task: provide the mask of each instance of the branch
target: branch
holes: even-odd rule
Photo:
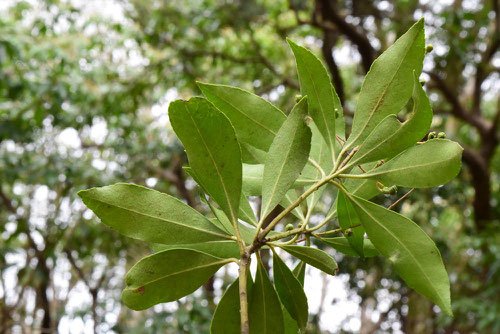
[[[323,20],[331,23],[354,44],[356,45],[362,58],[362,62],[365,72],[368,72],[372,63],[375,58],[375,51],[365,34],[358,31],[356,27],[348,23],[336,10],[332,5],[330,0],[316,0],[316,7],[315,14],[313,14],[313,21],[315,25],[325,30],[330,28],[317,21],[316,13],[320,13]]]
[[[452,107],[451,111],[448,112],[477,128],[483,137],[487,133],[491,125],[490,125],[488,121],[484,119],[479,115],[468,113],[464,108],[458,99],[458,94],[452,91],[443,79],[439,77],[440,76],[433,72],[425,72],[430,76],[434,84],[431,84],[430,86],[439,90],[443,95],[448,102]]]
[[[332,75],[333,79],[333,83],[339,98],[342,105],[344,105],[345,99],[344,90],[344,86],[342,78],[338,67],[333,56],[332,51],[335,43],[336,35],[331,31],[324,31],[323,38],[322,53],[326,63]]]

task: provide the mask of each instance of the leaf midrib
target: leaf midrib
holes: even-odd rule
[[[202,142],[206,149],[207,153],[208,153],[213,164],[217,172],[218,177],[221,183],[226,199],[226,204],[227,204],[230,211],[232,224],[233,223],[238,220],[237,219],[230,201],[229,200],[229,195],[224,182],[222,178],[222,176],[218,166],[216,163],[211,151],[210,150],[201,132],[192,116],[190,111],[186,104],[184,104],[186,110],[193,124],[199,135]]]
[[[332,157],[335,157],[335,144],[332,140],[331,132],[326,119],[325,112],[323,108],[315,82],[312,77],[312,75],[307,66],[305,66],[305,69],[309,76],[309,78],[312,84],[314,92],[318,101],[321,111],[321,115],[323,119],[328,135],[328,142],[330,149],[332,153]],[[332,105],[334,105],[333,99],[333,95],[332,98]]]
[[[290,156],[290,152],[298,132],[299,128],[301,124],[299,119],[299,121],[296,125],[293,134],[292,140],[290,141],[290,145],[289,145],[284,159],[279,171],[278,176],[275,181],[272,188],[272,191],[266,204],[265,208],[266,209],[262,211],[262,216],[265,217],[268,213],[269,208],[270,204],[276,193],[277,187],[278,184],[282,176],[283,172],[285,166],[289,160]],[[262,182],[264,182],[265,166],[264,169]]]
[[[384,98],[388,91],[389,86],[391,85],[393,81],[400,69],[411,48],[412,48],[420,33],[421,32],[417,32],[412,41],[410,46],[406,49],[406,51],[404,55],[401,59],[401,61],[398,65],[396,70],[390,80],[388,84],[384,86],[384,89],[382,94],[381,94],[374,107],[372,108],[368,118],[356,137],[355,137],[351,143],[354,143],[361,135],[364,131],[368,125],[373,116],[379,107]]]
[[[102,203],[107,205],[111,205],[122,210],[130,212],[150,218],[154,219],[168,223],[185,227],[193,230],[198,231],[217,236],[227,239],[232,239],[232,237],[227,235],[220,234],[215,232],[209,231],[189,225],[184,224],[181,222],[170,220],[160,217],[155,216],[126,207],[118,205],[114,203],[95,198],[89,198],[90,200]]]
[[[144,284],[138,284],[138,287],[145,287],[154,283],[160,280],[167,279],[167,278],[183,274],[188,272],[206,268],[213,267],[220,265],[222,266],[223,264],[228,263],[232,261],[232,259],[226,259],[216,262],[215,262],[205,265],[198,266],[190,268],[176,272],[163,275]],[[128,287],[124,290],[129,290],[133,292],[133,290],[137,289],[137,287]]]
[[[415,165],[404,167],[393,169],[385,170],[380,171],[382,172],[375,173],[371,173],[369,172],[363,175],[367,176],[375,176],[387,174],[395,172],[398,172],[406,170],[410,170],[416,168],[431,166],[440,164],[445,163],[454,159],[454,157],[453,157],[446,159],[432,162],[424,164]]]
[[[362,205],[360,205],[356,198],[352,197],[349,198],[353,199],[357,204],[359,208],[360,207],[376,224],[382,228],[394,238],[408,253],[414,261],[422,273],[422,274],[426,279],[428,281],[429,285],[438,297],[443,304],[441,305],[445,306],[446,304],[440,294],[434,286],[431,281],[426,272],[422,267],[420,263],[410,250],[409,250],[405,244],[401,242],[401,240],[382,224],[378,222],[378,220],[367,211]]]
[[[278,133],[270,129],[263,124],[254,119],[245,113],[240,109],[234,105],[230,102],[220,95],[217,95],[221,100],[229,105],[245,117],[251,121],[256,124],[270,133],[275,136]]]

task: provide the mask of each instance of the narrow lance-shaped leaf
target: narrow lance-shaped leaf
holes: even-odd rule
[[[319,249],[306,246],[288,245],[280,245],[279,247],[295,257],[314,267],[323,271],[331,275],[335,275],[335,271],[338,266],[334,259],[329,255],[325,252]]]
[[[360,221],[351,203],[346,199],[344,194],[340,191],[337,197],[337,209],[338,221],[341,228],[345,230],[349,229],[352,230],[348,233],[344,232],[349,243],[359,256],[363,258],[364,256],[364,250],[363,246],[364,242],[364,228],[360,226]]]
[[[412,147],[408,149],[379,167],[368,172],[365,176],[379,181],[386,185],[397,185],[416,188],[425,187],[432,187],[446,183],[455,177],[461,169],[461,157],[463,149],[458,143],[443,139],[433,139],[423,144]]]
[[[283,315],[280,301],[272,283],[260,259],[258,259],[255,283],[250,297],[249,310],[250,333],[255,334],[280,334],[284,333],[284,328]]]
[[[226,233],[216,227],[202,215],[176,198],[151,189],[136,185],[119,183],[115,185],[89,189],[78,193],[85,205],[95,213],[101,220],[105,224],[122,234],[129,237],[152,243],[170,244],[195,243],[226,240],[230,238]]]
[[[401,123],[398,119],[396,115],[390,115],[381,121],[365,140],[358,151],[354,156],[349,164],[354,165],[390,158],[410,147],[423,138],[426,134],[431,124],[433,115],[429,100],[416,75],[414,77],[414,88],[412,98],[412,111],[405,122]]]
[[[283,313],[285,328],[285,334],[295,334],[299,333],[300,329],[298,325],[296,320],[294,320],[288,311],[283,306]],[[306,265],[304,261],[299,261],[299,262],[292,271],[294,275],[302,286],[304,286],[305,274]]]
[[[363,199],[349,194],[349,198],[352,202],[370,239],[374,245],[394,266],[397,272],[409,286],[434,302],[448,315],[452,315],[450,300],[450,290],[449,279],[438,249],[430,237],[417,225],[409,219],[395,212]]]
[[[354,115],[351,134],[348,140],[349,148],[363,141],[382,120],[389,115],[398,113],[404,106],[412,94],[414,71],[418,77],[422,70],[425,42],[423,18],[421,19],[374,61],[363,83]]]
[[[241,195],[242,180],[241,151],[234,130],[229,120],[209,102],[201,98],[193,98],[188,101],[176,100],[169,105],[169,116],[173,129],[185,147],[191,167],[204,189],[219,205],[228,216],[233,224],[237,221],[237,217]]]
[[[229,118],[235,129],[237,135],[240,142],[258,149],[262,151],[267,152],[274,138],[286,117],[284,113],[266,100],[260,97],[242,89],[228,86],[202,83],[198,83],[198,85],[207,99]]]
[[[331,83],[331,80],[326,69],[319,59],[310,51],[302,47],[287,39],[290,46],[295,57],[302,96],[308,96],[309,113],[317,126],[328,146],[331,153],[331,157],[335,157],[335,143],[336,141],[335,112],[342,112],[342,107],[339,99]]]
[[[320,240],[324,242],[339,252],[351,256],[359,257],[359,255],[351,246],[348,241],[346,237],[334,237],[332,238],[321,238]],[[372,257],[380,254],[369,239],[364,239],[363,251],[364,257]]]
[[[307,113],[307,106],[306,99],[304,96],[296,105],[278,132],[269,150],[264,169],[262,191],[262,204],[261,219],[265,218],[281,200],[297,178],[307,162],[310,148],[311,132],[305,121],[305,117]]]
[[[307,324],[308,316],[308,309],[307,298],[301,284],[291,271],[273,249],[273,275],[275,287],[279,297],[282,303],[289,313],[292,318],[296,320],[299,327],[304,329]]]
[[[122,299],[127,306],[134,310],[143,310],[159,303],[174,301],[187,295],[195,291],[217,272],[219,268],[232,261],[229,259],[222,259],[198,251],[185,249],[173,249],[160,252],[144,258],[134,265],[127,274],[125,280],[127,285],[122,294]]]
[[[240,310],[239,287],[239,281],[237,278],[226,290],[218,304],[213,316],[211,323],[210,332],[214,334],[222,333],[225,334],[240,334],[241,332]],[[250,273],[247,273],[247,294],[251,295],[253,287],[253,282]]]

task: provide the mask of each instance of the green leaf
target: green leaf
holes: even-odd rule
[[[171,244],[196,243],[226,240],[230,239],[226,233],[216,227],[202,215],[178,199],[151,189],[132,184],[119,183],[114,185],[85,190],[78,193],[85,205],[95,213],[101,220],[105,224],[122,234],[129,237],[152,243]]]
[[[342,107],[339,99],[331,83],[331,80],[326,69],[319,59],[309,50],[296,44],[287,38],[287,41],[290,46],[295,57],[301,90],[302,96],[308,96],[309,113],[314,121],[328,146],[331,153],[331,157],[335,157],[335,145],[336,139],[335,135],[336,131],[335,122],[336,118],[335,114],[337,112],[342,113]]]
[[[307,246],[287,245],[279,245],[279,247],[295,257],[314,267],[323,271],[331,275],[335,275],[335,271],[338,267],[337,264],[333,258],[325,252],[319,249]]]
[[[305,275],[306,263],[302,261],[299,261],[299,262],[293,270],[292,272],[301,284],[303,287],[305,279]]]
[[[373,244],[382,255],[389,259],[398,273],[409,286],[434,302],[448,315],[452,315],[450,300],[450,288],[449,279],[438,249],[432,240],[419,226],[409,219],[395,212],[353,195],[347,194],[352,202],[369,237]]]
[[[172,249],[153,254],[142,259],[130,269],[126,276],[125,280],[127,285],[122,294],[122,299],[127,307],[136,310],[143,310],[160,303],[174,301],[187,295],[193,292],[201,286],[223,266],[232,260],[218,258],[198,251],[185,249]]]
[[[425,187],[432,187],[446,183],[458,175],[461,167],[461,158],[463,149],[458,143],[443,139],[435,139],[427,141],[423,144],[414,146],[408,149],[379,167],[368,172],[364,176],[377,180],[386,185],[395,185],[418,188]]]
[[[249,201],[243,192],[242,192],[239,209],[238,218],[255,226],[258,224],[257,219]]]
[[[287,310],[293,319],[295,319],[300,328],[306,328],[308,317],[308,309],[307,298],[301,284],[275,251],[273,249],[273,275],[275,287],[281,302]]]
[[[299,192],[295,189],[289,189],[283,198],[280,202],[280,205],[285,208],[291,205],[300,196]],[[301,221],[305,220],[305,218],[303,210],[304,202],[302,202],[302,203],[291,211],[291,213]]]
[[[239,141],[263,151],[267,152],[275,136],[286,118],[285,114],[265,99],[239,88],[221,85],[209,84],[198,82],[198,85],[207,99],[211,102],[222,112],[228,117],[235,129]]]
[[[260,259],[258,259],[255,283],[251,295],[249,306],[249,313],[250,333],[255,334],[279,334],[284,333],[284,328],[283,315],[280,301],[272,283],[269,278],[267,273]]]
[[[192,244],[165,245],[161,244],[150,244],[151,249],[156,252],[158,252],[170,249],[190,249],[198,251],[217,257],[226,259],[231,258],[240,258],[239,248],[237,242],[232,240],[226,240],[224,241],[215,241]]]
[[[238,218],[242,219],[244,221],[252,224],[256,226],[257,224],[257,220],[249,202],[243,191],[241,194],[238,214]],[[201,187],[203,192],[206,192],[201,185],[199,181],[192,168],[188,167],[183,167],[186,173],[188,173]],[[202,196],[201,200],[202,199],[207,205],[211,206],[207,199]],[[234,231],[234,227],[233,229],[223,228],[227,231]]]
[[[418,77],[422,70],[425,44],[424,27],[424,21],[422,19],[415,24],[390,47],[375,60],[366,76],[361,89],[354,116],[351,134],[347,143],[351,147],[363,141],[382,120],[389,115],[396,114],[404,107],[411,95],[413,89],[414,71]]]
[[[228,216],[233,224],[237,221],[237,217],[241,195],[242,180],[241,151],[234,130],[229,120],[209,102],[201,98],[193,98],[188,101],[177,100],[169,104],[169,116],[173,129],[185,147],[191,168],[205,190]]]
[[[237,278],[226,290],[218,304],[211,322],[210,333],[216,334],[220,333],[229,334],[240,334],[241,332],[240,310],[239,289],[239,281]],[[253,282],[250,274],[248,274],[247,287],[247,292],[250,296],[253,288]]]
[[[269,150],[264,169],[262,189],[262,204],[261,219],[265,218],[281,200],[297,178],[307,162],[310,150],[311,132],[305,121],[305,117],[307,113],[307,107],[306,98],[302,98],[295,106],[278,132]]]
[[[309,125],[312,131],[311,148],[309,158],[318,164],[323,170],[327,174],[331,172],[333,168],[333,157],[331,156],[331,152],[328,148],[327,144],[324,140],[316,125],[312,121]],[[308,178],[314,180],[318,180],[322,178],[322,175],[320,171],[309,162],[305,167],[301,174],[301,177]],[[326,187],[321,187],[307,198],[307,205],[311,208],[315,207]]]
[[[351,246],[348,241],[346,237],[335,237],[333,238],[321,238],[320,240],[326,243],[333,248],[338,251],[344,254],[351,256],[359,257],[359,255]],[[379,251],[373,246],[372,242],[368,239],[364,239],[363,251],[364,257],[371,257],[379,255]]]
[[[352,233],[353,234],[349,236],[346,232],[345,234],[348,241],[351,246],[362,259],[364,256],[363,243],[364,245],[364,228],[360,226],[360,221],[351,203],[346,199],[344,194],[340,191],[337,197],[337,209],[338,221],[341,228],[345,230],[354,226],[358,226],[351,229]]]
[[[356,165],[383,159],[391,158],[406,149],[412,146],[425,136],[431,124],[433,115],[429,100],[416,75],[414,77],[414,88],[412,98],[413,102],[412,111],[405,122],[401,123],[398,119],[396,115],[390,115],[381,121],[365,140],[358,151],[352,159],[349,165]]]
[[[264,164],[243,164],[243,192],[248,196],[260,196],[262,193],[262,184],[264,169]],[[313,184],[317,180],[310,178],[301,177],[296,179],[291,188],[298,188],[304,186],[309,186]]]

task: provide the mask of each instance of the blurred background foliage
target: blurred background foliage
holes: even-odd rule
[[[452,281],[453,318],[443,316],[437,307],[405,287],[388,264],[380,258],[363,260],[333,254],[339,260],[340,275],[329,279],[310,269],[305,282],[311,305],[309,333],[500,333],[500,153],[498,152],[500,119],[500,17],[498,0],[4,0],[0,2],[0,333],[208,333],[210,317],[225,286],[230,282],[232,272],[221,272],[193,295],[143,312],[133,312],[120,305],[122,278],[134,260],[151,251],[142,244],[120,236],[99,223],[75,196],[77,190],[126,181],[146,185],[183,199],[198,210],[208,210],[199,200],[197,189],[180,168],[187,163],[181,147],[168,124],[167,106],[174,99],[201,94],[194,83],[198,81],[241,86],[270,100],[288,113],[299,89],[292,56],[285,42],[286,36],[308,47],[324,59],[350,122],[363,77],[372,61],[421,16],[426,19],[426,42],[434,44],[434,51],[427,55],[422,76],[435,113],[432,131],[441,131],[464,146],[464,168],[457,179],[440,188],[415,191],[397,207],[420,225],[436,241]],[[380,197],[376,200],[389,206],[408,189],[400,189],[398,196]],[[307,288],[307,279],[323,283]],[[322,199],[326,210],[332,198]]]

